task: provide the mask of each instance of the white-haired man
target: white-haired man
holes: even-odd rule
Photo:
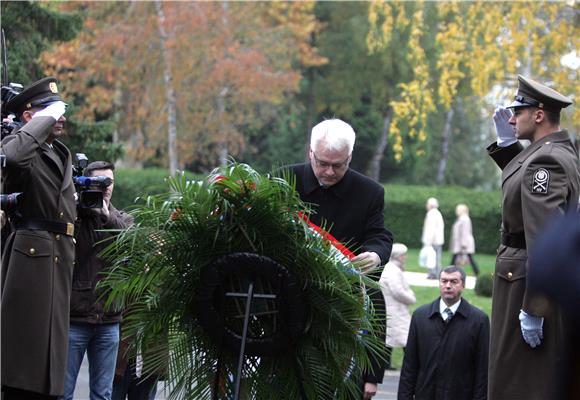
[[[385,228],[383,215],[384,201],[384,188],[373,180],[349,168],[355,141],[355,132],[350,125],[339,119],[329,119],[318,124],[312,129],[309,156],[311,162],[288,167],[296,175],[296,189],[304,201],[315,205],[314,213],[310,216],[311,222],[320,226],[330,227],[330,232],[337,240],[348,245],[357,254],[352,261],[358,263],[363,270],[375,269],[389,260],[393,241],[392,234]],[[383,360],[373,360],[373,366],[362,376],[363,398],[369,399],[376,394],[378,383],[382,382],[385,366]],[[385,304],[381,291],[370,293],[377,315],[384,315]],[[378,281],[382,272],[377,269],[370,274]]]

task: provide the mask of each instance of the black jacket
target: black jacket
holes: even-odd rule
[[[72,289],[72,293],[70,301],[70,322],[97,324],[103,324],[121,322],[121,310],[109,309],[103,309],[106,301],[106,296],[102,296],[102,290],[96,290],[96,285],[102,277],[101,273],[110,266],[97,255],[110,244],[110,240],[105,240],[115,236],[114,232],[99,231],[109,229],[125,229],[132,223],[132,219],[129,215],[114,208],[111,203],[109,219],[105,221],[104,217],[89,210],[84,210],[80,213],[75,225],[76,253]]]
[[[289,170],[295,174],[296,180],[296,189],[299,193],[302,200],[312,205],[314,213],[310,216],[310,220],[316,225],[325,227],[337,240],[346,245],[356,254],[368,251],[378,253],[382,265],[389,261],[393,240],[392,234],[384,227],[384,188],[373,180],[349,168],[343,178],[337,183],[327,188],[322,188],[318,182],[310,163],[289,166]],[[363,382],[374,383],[382,383],[385,367],[383,360],[371,359],[372,366],[362,377]],[[384,298],[380,289],[368,292],[377,314],[386,315]],[[373,277],[378,281],[382,271],[377,271]],[[379,329],[383,334],[381,338],[384,343],[386,329]]]
[[[389,261],[393,240],[392,234],[384,227],[384,188],[373,180],[349,168],[341,180],[336,184],[327,188],[322,188],[316,178],[310,164],[290,165],[289,169],[296,175],[296,189],[299,193],[302,200],[313,205],[315,213],[309,217],[316,225],[323,226],[323,220],[327,222],[326,228],[337,240],[346,245],[357,254],[368,251],[375,252],[380,256],[382,265]]]
[[[421,306],[413,314],[398,388],[398,400],[487,400],[487,379],[489,336],[489,319],[485,313],[468,303],[466,299],[462,299],[457,311],[448,324],[446,325],[439,314],[439,298],[432,303]]]

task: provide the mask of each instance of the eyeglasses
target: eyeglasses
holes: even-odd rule
[[[350,160],[350,154],[344,162],[338,163],[331,163],[319,160],[314,151],[312,150],[311,150],[314,157],[316,163],[318,167],[325,169],[330,168],[330,167],[334,170],[341,170],[348,166],[348,164]]]
[[[540,107],[538,108],[543,108],[543,103],[540,102],[536,100],[519,95],[514,96],[514,100],[531,106]]]

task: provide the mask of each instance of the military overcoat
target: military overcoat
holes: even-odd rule
[[[495,143],[488,147],[488,152],[502,170],[502,233],[525,239],[525,244],[506,245],[504,239],[498,250],[494,278],[489,369],[489,400],[514,399],[538,400],[555,399],[555,394],[550,392],[549,378],[561,360],[562,354],[557,349],[561,341],[562,329],[560,312],[543,297],[532,292],[527,286],[528,251],[532,248],[539,233],[554,214],[562,213],[577,206],[580,193],[580,171],[577,151],[574,147],[567,132],[563,130],[546,136],[524,149],[519,143],[503,148],[498,147]],[[518,316],[521,309],[530,314],[544,317],[544,337],[540,346],[532,348],[523,340]]]
[[[38,230],[16,229],[9,237],[3,250],[2,267],[1,336],[2,385],[52,395],[62,395],[68,348],[69,304],[74,256],[73,237],[48,231]],[[45,143],[56,121],[51,117],[38,117],[32,119],[16,133],[5,138],[2,142],[2,152],[6,155],[7,165],[3,172],[4,192],[21,192],[18,209],[23,218],[31,220],[44,220],[74,223],[76,216],[71,156],[65,145],[55,140],[52,148]]]

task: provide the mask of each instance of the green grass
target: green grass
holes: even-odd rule
[[[416,296],[417,302],[409,308],[411,313],[421,305],[433,302],[439,295],[439,287],[411,286]],[[483,297],[476,295],[473,289],[465,289],[462,296],[473,305],[479,308],[487,314],[491,318],[491,298]],[[490,274],[494,271],[495,261],[495,255],[483,254],[476,254],[474,258],[480,269],[480,273],[486,273]],[[426,273],[426,269],[418,266],[418,259],[419,249],[409,249],[406,266],[406,271],[422,272]],[[392,366],[400,371],[402,365],[403,353],[401,348],[394,348],[392,358]],[[451,254],[445,250],[442,265],[447,265],[451,259]],[[474,275],[470,266],[466,266],[466,271],[468,275]]]

